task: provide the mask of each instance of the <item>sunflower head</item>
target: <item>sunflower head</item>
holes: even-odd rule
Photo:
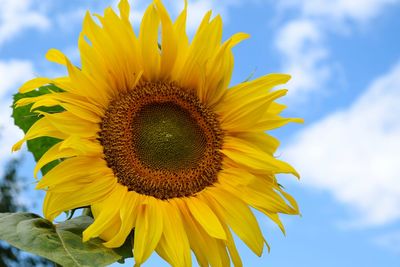
[[[104,151],[105,160],[116,176],[119,183],[125,185],[128,190],[166,200],[172,198],[189,196],[193,195],[216,182],[218,173],[222,167],[222,155],[220,151],[222,147],[223,134],[216,116],[211,110],[201,103],[197,97],[190,90],[184,89],[173,83],[163,82],[144,82],[136,86],[135,90],[121,95],[110,104],[101,123],[100,142]]]
[[[48,150],[37,163],[35,174],[45,165],[59,159],[59,164],[41,178],[35,188],[47,190],[43,208],[46,218],[52,220],[64,211],[90,205],[95,221],[84,231],[83,241],[99,236],[105,241],[104,245],[112,248],[121,246],[135,228],[133,254],[137,266],[145,262],[154,250],[172,266],[191,266],[191,250],[201,266],[230,266],[231,259],[235,266],[242,266],[232,235],[232,231],[258,255],[262,254],[265,241],[251,207],[265,214],[283,230],[279,214],[299,214],[295,199],[281,189],[275,174],[289,173],[299,176],[290,165],[274,157],[279,141],[265,132],[291,122],[301,122],[299,119],[283,118],[279,115],[285,107],[274,100],[286,94],[286,90],[272,90],[276,86],[287,82],[291,76],[283,74],[271,74],[233,86],[229,86],[233,68],[232,48],[248,36],[242,32],[222,42],[222,19],[218,16],[211,18],[211,11],[205,15],[193,39],[189,40],[186,31],[187,6],[173,22],[160,0],[156,0],[147,8],[137,35],[129,19],[130,8],[127,0],[120,0],[118,14],[108,7],[102,16],[98,15],[99,25],[87,12],[79,40],[81,67],[74,66],[60,51],[52,49],[46,54],[47,59],[65,66],[68,72],[67,77],[51,78],[36,78],[22,85],[20,92],[28,92],[48,83],[63,89],[37,97],[23,98],[17,102],[17,106],[33,104],[32,109],[51,106],[61,106],[64,111],[57,113],[38,112],[41,117],[12,149],[17,150],[27,140],[45,136],[61,140]]]

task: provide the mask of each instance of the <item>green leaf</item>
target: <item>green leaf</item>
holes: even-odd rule
[[[92,239],[84,243],[82,241],[82,233],[94,220],[88,216],[81,216],[55,225],[37,215],[29,213],[0,213],[0,240],[3,240],[16,247],[25,251],[36,254],[51,260],[63,266],[105,266],[131,256],[127,254],[123,255],[119,250],[123,249],[115,250],[107,248],[102,245],[102,240],[98,238]]]
[[[15,106],[15,102],[22,98],[31,97],[35,97],[46,94],[50,93],[52,91],[60,91],[62,90],[52,85],[50,85],[41,87],[37,90],[32,91],[24,94],[18,93],[14,95],[13,113],[14,123],[26,133],[35,122],[41,118],[37,113],[30,111],[32,105],[33,104],[17,108]],[[28,149],[32,154],[37,162],[47,150],[60,141],[60,140],[55,138],[49,137],[41,137],[28,141],[27,144]],[[49,113],[54,113],[63,111],[63,108],[59,106],[52,107],[46,107],[38,109]],[[42,168],[42,172],[43,176],[46,173],[59,163],[61,161],[53,161]]]
[[[121,263],[124,263],[125,259],[134,257],[133,256],[133,251],[134,242],[133,244],[134,238],[134,230],[132,230],[130,234],[127,238],[122,246],[114,249],[115,253],[116,252],[123,257],[117,262]]]

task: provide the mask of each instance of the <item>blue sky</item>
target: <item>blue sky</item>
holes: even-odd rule
[[[232,83],[242,82],[253,71],[255,77],[272,72],[288,72],[294,77],[287,86],[290,90],[287,98],[281,101],[289,106],[286,115],[305,118],[305,125],[292,125],[272,132],[283,141],[277,156],[294,164],[302,176],[300,182],[289,176],[281,176],[280,180],[299,202],[303,217],[284,217],[288,236],[283,236],[276,227],[259,215],[260,223],[272,249],[261,258],[254,256],[239,242],[241,253],[245,266],[296,266],[303,267],[338,266],[372,266],[399,267],[400,260],[400,104],[400,0],[394,0],[285,0],[281,1],[255,0],[189,1],[189,30],[192,34],[202,15],[210,9],[221,14],[225,22],[225,37],[239,31],[249,32],[253,36],[235,49],[235,69]],[[10,147],[22,134],[9,120],[11,96],[24,81],[35,76],[59,76],[64,70],[44,60],[45,51],[54,47],[64,51],[78,64],[77,40],[85,10],[100,12],[108,5],[115,5],[116,1],[73,0],[69,1],[31,0],[0,0],[0,159],[1,167],[10,156]],[[137,24],[149,0],[136,0],[132,20]],[[26,154],[23,174],[28,178],[32,177],[33,160]],[[165,1],[170,11],[176,15],[184,1]],[[40,204],[42,195],[33,192],[20,199],[31,204],[31,197]],[[161,266],[159,259],[154,257],[144,266]],[[32,207],[33,211],[40,212],[40,207]]]

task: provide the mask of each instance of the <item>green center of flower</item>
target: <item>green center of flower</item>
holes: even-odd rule
[[[154,103],[144,106],[136,115],[133,119],[133,140],[134,146],[139,158],[144,164],[153,169],[159,169],[176,170],[194,167],[199,160],[203,157],[206,146],[206,137],[196,121],[187,110],[172,102],[166,102],[162,103]]]
[[[148,83],[141,84],[130,90],[121,94],[110,103],[101,123],[99,138],[103,148],[105,160],[116,176],[119,183],[138,193],[162,199],[191,196],[212,185],[217,181],[218,173],[222,168],[222,156],[221,151],[223,139],[223,134],[217,116],[192,93],[188,90],[179,87],[172,83]]]

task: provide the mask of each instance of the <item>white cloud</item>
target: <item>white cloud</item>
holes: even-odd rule
[[[242,0],[222,0],[218,1],[210,0],[196,0],[188,2],[187,30],[189,34],[193,34],[196,30],[205,14],[210,10],[212,10],[214,16],[220,13],[225,23],[229,21],[229,8],[241,5],[245,2]],[[56,20],[59,27],[63,30],[65,30],[72,25],[80,24],[83,20],[84,15],[87,9],[92,13],[102,14],[105,7],[108,6],[112,6],[114,10],[118,11],[118,6],[119,0],[114,0],[110,3],[100,2],[83,3],[79,6],[77,6],[73,9],[56,15]],[[145,11],[152,1],[148,0],[137,0],[133,1],[129,1],[131,6],[131,14],[130,18],[136,30],[138,29]],[[183,9],[184,1],[164,0],[163,3],[169,11],[172,18],[176,17]]]
[[[245,2],[242,0],[221,0],[217,1],[211,0],[189,0],[188,3],[187,30],[189,34],[193,34],[197,29],[201,22],[204,16],[208,11],[212,10],[214,16],[219,14],[223,19],[225,23],[229,21],[229,8],[231,8],[242,4]],[[138,0],[140,1],[131,2],[131,21],[133,21],[134,25],[139,25],[142,19],[142,17],[148,5],[151,4],[151,1]],[[168,0],[164,0],[163,3],[169,11],[172,18],[177,17],[182,11],[184,7],[184,1]],[[113,6],[116,7],[118,2],[118,0],[115,0]]]
[[[226,24],[229,20],[229,8],[243,4],[243,1],[239,0],[221,0],[217,1],[209,0],[198,0],[196,1],[189,1],[188,10],[188,15],[187,28],[190,33],[195,32],[200,24],[205,14],[210,10],[212,10],[214,16],[220,14]],[[183,8],[183,1],[175,1],[176,12],[180,12]]]
[[[10,60],[8,61],[0,61],[0,177],[3,170],[4,163],[12,157],[11,148],[14,143],[23,137],[22,131],[14,125],[13,119],[11,118],[12,110],[10,106],[12,105],[12,94],[17,91],[18,87],[22,85],[23,82],[33,77],[34,73],[32,62],[20,60]]]
[[[326,88],[328,83],[332,77],[341,76],[337,71],[337,63],[330,56],[330,51],[328,45],[325,40],[329,35],[346,34],[354,30],[355,25],[367,23],[380,14],[388,7],[395,4],[400,3],[400,0],[334,0],[330,1],[320,0],[285,0],[277,3],[277,7],[284,13],[289,10],[296,12],[298,15],[288,21],[285,21],[277,35],[275,41],[276,48],[282,55],[282,68],[284,72],[292,73],[293,79],[290,85],[292,94],[288,96],[304,99],[309,93]]]
[[[302,175],[304,183],[312,187],[329,191],[337,200],[353,209],[355,215],[351,219],[351,224],[358,226],[368,226],[381,225],[393,222],[400,219],[400,166],[399,162],[400,140],[400,61],[390,72],[374,81],[360,98],[351,107],[336,112],[302,131],[294,140],[291,146],[285,149],[286,156],[298,169]]]
[[[27,77],[31,77],[33,73],[32,63],[30,61],[14,60],[7,61],[0,61],[0,99],[4,99],[9,97],[8,93],[9,94],[12,89],[16,90],[16,88],[12,88],[23,82]]]
[[[284,72],[290,73],[293,78],[288,85],[291,90],[291,94],[289,96],[305,95],[306,92],[318,89],[321,84],[328,80],[331,74],[331,70],[325,62],[328,58],[329,52],[323,45],[323,37],[319,26],[312,21],[307,19],[292,20],[283,27],[276,39],[276,46],[278,50],[282,55],[282,65],[285,71]]]
[[[303,16],[324,18],[326,20],[335,20],[341,22],[348,20],[360,22],[366,21],[380,14],[387,6],[399,3],[399,0],[351,0],[353,1],[345,0],[332,0],[328,1],[324,0],[285,0],[280,2],[280,5],[285,8],[295,8],[300,9]]]
[[[193,34],[197,29],[201,22],[204,16],[208,11],[212,10],[214,16],[220,14],[226,24],[229,20],[229,10],[230,8],[239,6],[245,3],[243,0],[221,0],[217,1],[211,0],[189,0],[188,3],[187,30],[189,34]],[[163,1],[163,2],[167,9],[170,10],[172,17],[177,16],[183,9],[184,5],[184,1],[168,0]],[[134,22],[140,22],[146,6],[148,5],[144,5],[143,0],[133,6],[133,14]]]
[[[59,13],[55,18],[56,23],[57,21],[57,25],[63,32],[74,31],[75,29],[74,25],[81,25],[83,21],[86,11],[86,9],[78,6],[73,10],[63,11],[65,12]]]
[[[14,37],[23,30],[28,29],[38,29],[42,30],[48,28],[50,24],[50,22],[44,14],[40,11],[38,9],[39,2],[35,0],[0,0],[0,46]]]
[[[218,14],[214,7],[215,1],[205,0],[207,1],[200,1],[190,2],[188,8],[188,15],[187,28],[190,32],[194,32],[198,27],[200,25],[201,21],[206,13],[210,10],[213,10],[213,14]]]

